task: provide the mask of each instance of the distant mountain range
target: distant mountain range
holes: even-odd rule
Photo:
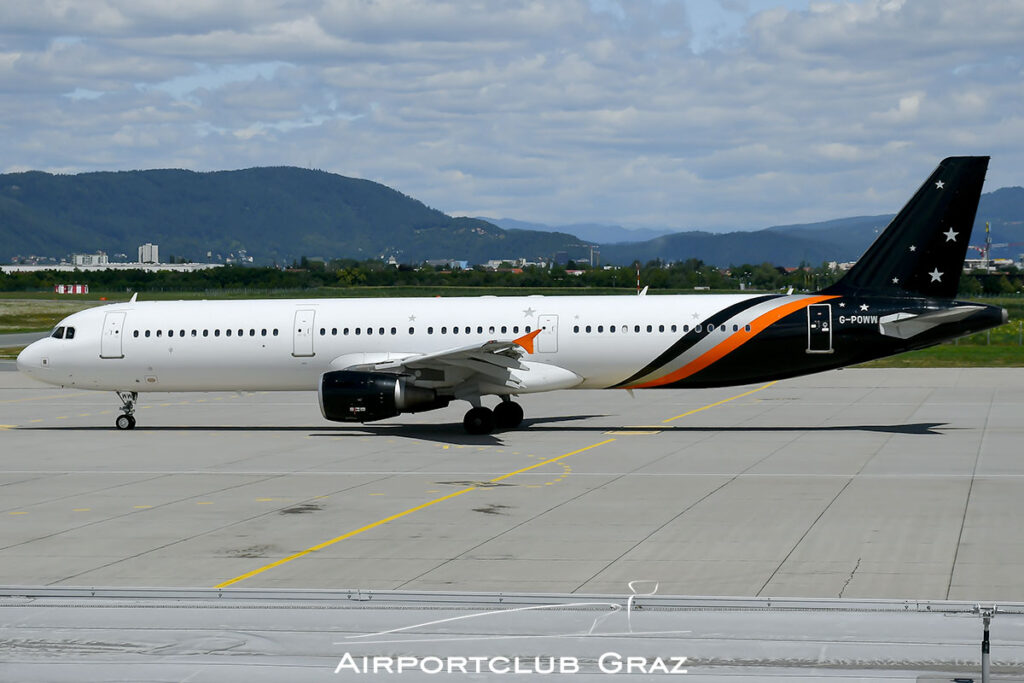
[[[162,257],[173,255],[203,262],[209,253],[225,255],[243,248],[260,263],[288,263],[303,256],[366,259],[392,256],[405,263],[447,258],[479,263],[492,259],[549,258],[561,251],[576,259],[589,255],[588,243],[600,243],[601,262],[621,264],[658,259],[674,261],[696,258],[715,265],[770,262],[785,266],[855,260],[891,219],[891,215],[844,218],[819,223],[723,233],[629,230],[618,226],[583,224],[553,227],[508,219],[454,218],[381,184],[319,171],[283,167],[202,173],[180,170],[155,170],[54,175],[40,172],[0,174],[0,262],[18,255],[64,256],[70,253],[108,252],[134,255],[139,243],[159,243]],[[970,244],[983,245],[985,220],[991,221],[995,255],[1015,257],[1024,252],[1024,187],[1010,187],[983,194]]]
[[[9,261],[14,255],[45,255],[61,257],[69,253],[104,252],[134,256],[140,243],[159,243],[161,257],[174,256],[206,261],[208,252],[225,255],[243,248],[260,263],[289,263],[301,257],[349,257],[359,259],[393,256],[402,263],[447,258],[482,262],[492,258],[547,257],[560,250],[583,254],[574,235],[524,230],[506,231],[479,219],[451,217],[381,184],[319,171],[286,167],[200,173],[182,170],[155,170],[54,175],[40,172],[0,174],[0,261]]]
[[[670,234],[675,231],[664,229],[643,228],[631,229],[616,225],[589,223],[578,223],[555,226],[506,218],[495,219],[484,217],[476,217],[480,220],[486,221],[507,230],[528,230],[550,232],[560,232],[574,235],[584,241],[602,244],[614,244],[646,241]]]

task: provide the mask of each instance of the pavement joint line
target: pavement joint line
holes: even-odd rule
[[[777,383],[777,381],[773,381],[757,388],[726,399],[691,410],[667,419],[663,420],[663,424],[704,411],[711,408],[719,406],[737,399],[745,397],[754,394],[770,387]]]
[[[335,544],[419,511],[479,489],[479,486],[471,486],[437,498],[371,523],[283,558],[274,562],[218,584],[214,588],[225,588],[302,557],[331,546]],[[488,480],[488,483],[496,483],[543,466],[613,442],[616,439],[607,439],[552,458]]]

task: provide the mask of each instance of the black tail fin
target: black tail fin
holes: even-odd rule
[[[988,164],[989,157],[952,157],[945,159],[845,276],[823,291],[830,294],[861,294],[955,298]]]

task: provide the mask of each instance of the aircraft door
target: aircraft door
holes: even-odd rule
[[[807,353],[832,353],[832,327],[831,304],[815,304],[809,306],[807,310],[808,320],[808,338]]]
[[[314,356],[313,341],[314,337],[313,333],[315,316],[315,310],[304,309],[296,311],[294,319],[293,342],[293,356],[300,357]]]
[[[101,342],[100,357],[107,359],[115,359],[124,357],[122,340],[123,332],[124,320],[126,316],[126,312],[112,312],[106,314],[104,319],[101,337]]]
[[[536,338],[536,350],[539,352],[557,352],[558,348],[558,315],[540,315],[538,318],[538,325],[542,330]]]

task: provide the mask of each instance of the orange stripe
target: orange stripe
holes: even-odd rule
[[[751,332],[739,331],[732,334],[720,343],[686,365],[662,377],[640,384],[632,385],[626,388],[650,388],[672,383],[693,375],[719,360],[744,344],[771,325],[794,312],[813,304],[836,298],[836,295],[821,295],[785,304],[763,314],[751,322]]]

